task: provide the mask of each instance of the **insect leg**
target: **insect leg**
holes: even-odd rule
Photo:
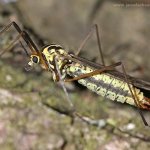
[[[142,111],[140,110],[139,105],[140,103],[137,95],[134,88],[133,89],[132,91],[131,87],[129,83],[129,78],[128,80],[127,76],[124,65],[122,64],[124,63],[121,63],[121,67],[125,77],[125,81],[127,84],[131,93],[133,99],[135,104],[137,107],[137,109],[140,115],[145,126],[149,126],[149,125],[146,120],[144,116],[143,115]],[[130,82],[132,83],[131,80]]]
[[[57,61],[58,62],[57,58],[56,56],[54,60],[55,62],[55,67],[59,76],[59,81],[67,98],[67,100],[71,107],[72,108],[74,109],[74,107],[73,103],[72,103],[66,88],[64,84],[64,82],[62,78],[62,76],[59,69],[58,65]]]
[[[22,31],[15,39],[10,45],[9,43],[9,46],[5,49],[0,52],[0,56],[1,56],[6,52],[10,50],[11,50],[11,48],[21,37],[23,33]]]
[[[108,122],[103,119],[95,120],[85,116],[83,116],[79,113],[77,112],[73,104],[74,103],[72,103],[66,88],[64,84],[64,82],[61,75],[60,71],[58,67],[57,61],[58,61],[56,57],[55,57],[54,61],[55,59],[55,66],[59,76],[60,81],[59,79],[59,81],[62,87],[67,98],[67,100],[69,103],[72,109],[72,115],[68,114],[72,117],[72,116],[76,117],[80,118],[80,119],[90,125],[97,126],[102,128],[103,127],[107,124],[107,123]]]
[[[76,55],[80,55],[79,54],[81,50],[85,45],[86,43],[93,33],[95,30],[97,41],[97,42],[99,50],[100,57],[102,61],[102,63],[105,67],[105,64],[104,59],[102,51],[100,38],[99,29],[97,24],[94,24],[91,28],[89,32],[85,38],[80,45],[76,53]]]
[[[0,35],[1,35],[5,32],[9,30],[12,25],[19,34],[21,38],[22,36],[23,39],[29,47],[32,53],[37,52],[35,53],[39,53],[39,51],[37,47],[33,41],[30,37],[27,32],[21,30],[19,26],[14,22],[12,22],[6,26],[0,31]],[[4,51],[6,50],[4,50],[0,53],[4,54],[5,52]],[[17,37],[15,41],[15,42],[11,42],[14,43],[18,40],[17,39]],[[19,36],[18,39],[19,41]]]
[[[150,139],[149,137],[141,136],[132,134],[132,133],[125,131],[121,130],[120,128],[116,127],[112,124],[108,121],[110,120],[99,119],[99,120],[92,119],[88,117],[82,115],[75,111],[75,108],[73,112],[72,112],[73,114],[71,115],[69,114],[71,117],[76,116],[82,120],[84,122],[90,125],[95,126],[101,128],[106,127],[104,126],[109,125],[115,129],[122,133],[124,133],[132,137],[143,140],[144,141],[149,141]],[[56,68],[57,70],[61,79],[61,80],[63,87],[63,88],[68,99],[69,102],[70,100],[70,99],[67,91],[64,85],[64,81],[62,80],[60,72],[58,66],[56,59],[55,58]],[[143,120],[145,125],[147,125],[147,123],[143,115],[141,113],[142,117],[142,121]],[[123,69],[125,73],[126,73],[124,67]],[[129,83],[127,82],[129,87],[130,87]],[[126,78],[126,80],[128,80],[127,77]],[[73,105],[71,102],[71,106]],[[122,65],[123,67],[123,64],[119,64]],[[124,75],[126,76],[126,74]],[[132,90],[131,91],[132,93]]]

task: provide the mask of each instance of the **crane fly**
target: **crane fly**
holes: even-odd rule
[[[24,40],[30,49],[30,54],[24,49],[29,57],[30,57],[30,61],[28,63],[28,67],[33,67],[38,64],[44,69],[51,72],[55,82],[61,81],[64,90],[71,105],[73,105],[69,98],[66,90],[64,86],[64,82],[70,82],[76,80],[81,84],[99,95],[103,96],[104,98],[123,103],[127,103],[134,106],[138,108],[143,121],[146,126],[149,126],[143,115],[140,109],[150,110],[150,99],[147,95],[150,91],[150,83],[127,75],[124,67],[122,63],[120,62],[114,64],[109,66],[106,66],[103,59],[102,54],[98,29],[97,25],[94,26],[96,30],[97,40],[100,53],[102,60],[102,65],[98,63],[95,63],[84,58],[78,56],[78,55],[86,42],[89,38],[92,32],[89,33],[79,48],[76,54],[69,53],[59,45],[55,44],[51,44],[46,46],[39,50],[26,31],[22,31],[18,25],[14,22],[12,22],[3,29],[0,33],[0,35],[6,31],[12,26],[17,30],[19,34],[12,44],[13,44],[21,38]],[[123,73],[122,73],[114,69],[118,66],[122,66]],[[7,51],[11,49],[9,45],[5,51],[1,51],[0,55],[4,54]],[[69,75],[72,78],[68,78]]]

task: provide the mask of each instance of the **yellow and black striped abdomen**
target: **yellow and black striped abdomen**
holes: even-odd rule
[[[95,75],[90,77],[78,80],[79,83],[91,90],[97,93],[97,94],[109,99],[123,103],[127,103],[131,105],[136,105],[130,91],[127,83],[121,80],[117,79],[110,75],[106,73],[102,73],[102,74]],[[82,66],[81,64],[76,63],[72,65],[69,65],[67,68],[67,74],[68,74],[73,77],[76,77],[82,75],[80,74],[85,74],[94,71],[93,69],[86,66]],[[134,87],[130,84],[131,89],[133,90],[133,87],[140,103],[144,103],[144,97],[142,92],[140,92],[140,90]]]

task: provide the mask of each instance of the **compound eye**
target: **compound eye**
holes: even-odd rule
[[[39,60],[38,56],[34,56],[33,55],[32,60],[34,63],[38,63],[39,61]]]

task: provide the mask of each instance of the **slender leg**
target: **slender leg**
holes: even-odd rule
[[[98,46],[100,55],[102,62],[103,65],[105,66],[104,58],[103,57],[101,45],[98,26],[96,23],[91,29],[89,33],[88,33],[86,37],[83,41],[79,47],[77,52],[76,54],[77,56],[80,52],[82,48],[83,48],[87,41],[91,36],[95,28],[96,33]],[[136,95],[135,91],[132,91],[128,81],[126,72],[124,67],[122,63],[121,62],[122,69],[125,75],[125,80],[127,83],[130,90],[132,96],[138,108],[138,112],[139,112],[142,119],[145,125],[145,126],[149,126],[143,115],[141,110],[140,110],[138,106],[139,106],[139,101],[137,96]],[[71,79],[65,80],[67,81],[71,81],[78,80],[82,78],[88,77],[92,75],[95,75],[99,73],[103,73],[102,72],[107,70],[107,68],[103,68],[105,69],[97,70],[95,71],[90,74],[90,73],[82,75],[78,77]],[[109,67],[108,70],[110,69]]]
[[[80,55],[79,54],[81,50],[85,45],[86,43],[93,33],[95,31],[97,39],[97,42],[99,50],[100,57],[103,65],[105,66],[104,58],[103,55],[101,45],[100,38],[99,29],[97,24],[94,24],[91,28],[89,32],[83,41],[80,45],[76,53],[76,55]]]
[[[96,120],[92,119],[88,117],[83,116],[79,113],[77,112],[73,104],[74,103],[72,103],[66,88],[64,84],[64,82],[61,75],[60,71],[58,67],[57,60],[56,56],[55,59],[55,66],[59,76],[59,81],[62,87],[67,98],[67,100],[69,103],[73,111],[72,112],[71,118],[73,116],[80,118],[80,119],[88,124],[95,126],[101,127],[101,128],[105,126],[107,123],[104,119]]]
[[[27,32],[21,30],[19,26],[14,22],[11,22],[11,23],[4,27],[0,32],[0,36],[5,32],[9,30],[11,26],[13,26],[19,34],[17,38],[16,38],[14,42],[11,43],[13,44],[19,40],[19,36],[23,38],[23,39],[29,47],[33,54],[34,52],[39,53],[39,51],[37,47],[33,41],[30,37]],[[6,50],[4,50],[0,53],[3,54],[4,54]],[[10,50],[8,46],[7,51]]]
[[[124,133],[132,137],[139,139],[143,141],[150,141],[150,137],[146,137],[143,135],[139,135],[133,134],[129,132],[123,130],[115,126],[108,121],[110,120],[105,120],[103,119],[97,120],[89,118],[90,117],[83,116],[77,112],[76,111],[74,108],[72,114],[69,113],[69,116],[74,117],[75,116],[79,118],[84,122],[90,125],[95,126],[101,128],[106,127],[104,126],[108,125],[112,127],[122,133]],[[63,88],[64,89],[65,89],[64,91],[68,100],[71,105],[71,107],[73,106],[72,102],[70,103],[71,100],[70,99],[67,91],[64,85],[64,81],[63,81],[58,67],[57,60],[56,58],[55,60],[56,68],[58,72],[60,79],[60,80],[62,84],[61,84]],[[123,64],[121,64],[123,71],[126,74],[124,75],[127,76],[125,70]],[[146,126],[147,124],[147,123],[144,117],[142,117],[142,119],[144,118],[144,120],[143,120]],[[129,87],[130,90],[131,88],[128,82],[127,83]],[[129,80],[127,79],[129,78],[125,77],[126,81]],[[134,96],[132,93],[133,98],[134,98]],[[132,92],[132,91],[131,89],[131,94]],[[56,111],[58,111],[57,109]],[[66,115],[68,115],[67,113]],[[75,118],[71,118],[73,119]]]
[[[140,103],[135,91],[133,90],[132,92],[132,90],[129,83],[129,78],[128,80],[127,75],[124,67],[122,63],[123,62],[119,62],[110,66],[106,66],[101,69],[95,70],[92,72],[78,76],[79,77],[75,77],[71,79],[66,79],[65,82],[70,82],[76,80],[80,80],[80,79],[89,77],[95,75],[99,74],[105,71],[112,70],[115,68],[113,67],[119,66],[121,65],[125,78],[125,82],[127,83],[132,96],[136,106],[137,106],[138,112],[139,112],[141,117],[143,121],[145,126],[149,126],[143,115],[141,110],[139,109]]]
[[[125,81],[127,84],[131,93],[132,97],[134,100],[135,104],[137,107],[137,109],[140,115],[145,126],[149,126],[144,116],[143,115],[142,111],[139,109],[139,105],[140,103],[138,98],[134,89],[133,88],[133,92],[130,86],[129,81],[127,77],[127,76],[124,65],[122,64],[124,63],[121,63],[121,67],[123,71],[125,77]],[[131,81],[131,83],[132,83],[132,82]]]
[[[58,63],[58,61],[56,57],[55,58],[55,66],[59,76],[59,81],[62,87],[67,98],[67,100],[69,103],[72,109],[73,108],[74,110],[74,106],[73,103],[72,103],[66,88],[64,84],[64,82],[61,75],[58,65],[57,61]]]
[[[20,39],[23,33],[22,31],[15,39],[10,45],[9,43],[9,46],[5,49],[0,52],[0,56],[1,56],[6,52],[10,50],[11,50],[12,46]]]
[[[23,43],[19,40],[20,45],[21,45],[25,52],[28,57],[30,57],[30,56],[24,46]]]
[[[139,112],[141,117],[143,121],[145,126],[149,126],[145,118],[142,113],[142,112],[139,108],[139,101],[135,91],[131,89],[128,78],[127,77],[127,76],[123,63],[119,62],[120,63],[117,63],[113,65],[109,66],[105,66],[104,69],[98,70],[91,72],[94,74],[83,74],[83,77],[82,75],[78,77],[71,79],[65,80],[65,82],[73,81],[74,80],[78,80],[82,78],[91,77],[89,76],[94,75],[104,72],[102,71],[106,71],[109,70],[114,69],[115,66],[117,66],[121,65],[123,72],[125,76],[125,82],[126,82],[128,86],[132,96],[137,107],[138,111]],[[68,102],[69,102],[71,107],[73,107],[73,105],[70,99],[67,91],[64,85],[64,82],[61,77],[60,71],[58,67],[56,59],[55,58],[55,62],[58,74],[59,74],[61,86],[62,86],[67,98]],[[81,115],[77,112],[75,111],[74,113],[82,120],[92,125],[96,125],[100,123],[99,122],[98,120],[93,120],[87,117],[85,117]]]
[[[91,36],[94,30],[96,31],[97,41],[100,55],[102,62],[103,65],[105,66],[104,58],[103,57],[101,45],[98,26],[96,23],[91,29],[89,33],[88,33],[86,37],[83,41],[79,47],[77,52],[76,55],[78,55],[79,54],[81,50],[84,46],[88,40]],[[127,73],[126,75],[125,69],[122,63],[121,62],[122,69],[125,75],[125,80],[127,83],[130,90],[132,96],[135,101],[136,106],[137,104],[138,110],[145,125],[146,126],[148,126],[148,124],[143,115],[141,111],[138,106],[139,106],[138,102],[139,103],[138,97],[137,97],[135,92],[136,91],[132,91],[127,78]],[[81,79],[82,78],[89,77],[89,76],[98,74],[103,72],[104,71],[111,69],[109,67],[108,69],[106,68],[100,70],[96,70],[93,72],[79,76],[80,77],[74,77],[76,78],[66,80],[66,82],[77,80]],[[134,92],[134,94],[132,93]]]

